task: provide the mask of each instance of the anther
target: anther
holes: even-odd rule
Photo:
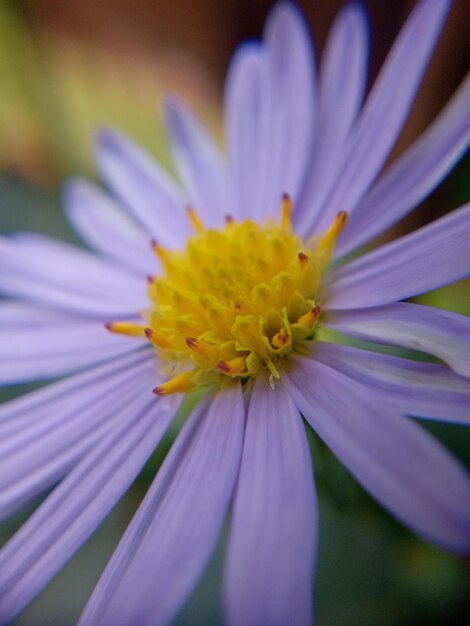
[[[285,347],[290,341],[290,337],[288,331],[284,328],[283,328],[271,338],[270,342],[273,347],[279,349]]]
[[[170,344],[163,334],[154,330],[150,328],[145,328],[144,333],[145,337],[155,346],[161,348],[168,348],[172,346]]]
[[[151,246],[156,255],[163,261],[166,257],[168,253],[166,249],[161,246],[157,241],[153,239],[151,242]]]
[[[283,229],[287,229],[290,227],[291,223],[290,219],[292,211],[292,200],[289,194],[283,192],[281,202],[281,225]]]
[[[187,214],[190,221],[193,227],[196,232],[200,233],[204,232],[205,229],[203,224],[199,216],[193,207],[189,206],[188,208],[187,206]]]
[[[126,335],[129,336],[145,337],[145,327],[132,322],[120,321],[116,321],[114,322],[105,323],[104,325],[107,330],[113,333]]]
[[[172,394],[178,392],[184,392],[192,390],[194,386],[192,379],[193,375],[193,372],[187,372],[178,375],[153,389],[153,393],[159,396],[164,396]]]
[[[308,262],[309,258],[308,255],[303,252],[299,252],[298,255],[298,259],[301,265],[301,266],[305,266]]]
[[[245,359],[242,357],[236,357],[228,361],[220,360],[217,366],[220,371],[224,374],[229,375],[237,375],[241,374],[245,371],[246,367]]]
[[[311,328],[317,321],[320,315],[321,310],[318,304],[305,314],[298,318],[298,323],[299,323],[307,327],[307,328]]]
[[[225,221],[227,225],[229,224],[233,224],[235,220],[234,219],[232,215],[228,214],[225,217]]]

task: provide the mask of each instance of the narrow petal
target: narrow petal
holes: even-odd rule
[[[94,531],[126,491],[164,434],[175,412],[158,408],[158,402],[153,398],[144,400],[140,397],[128,407],[127,416],[112,433],[108,433],[52,493],[5,546],[0,553],[0,619],[2,623],[10,621],[49,581]]]
[[[446,366],[432,363],[418,362],[390,355],[378,353],[338,344],[315,342],[313,350],[313,358],[343,373],[379,393],[382,399],[391,405],[395,406],[400,413],[421,417],[470,424],[470,383],[467,379],[457,376]]]
[[[429,291],[466,277],[470,271],[470,203],[432,223],[360,257],[339,270],[331,274],[329,278],[330,285],[326,301],[326,309],[355,309],[380,305],[403,299]]]
[[[384,344],[390,344],[429,353],[442,359],[459,375],[470,377],[470,321],[467,317],[435,308],[409,303],[401,302],[380,307],[361,310],[331,312],[325,317],[324,324],[332,329],[369,341]]]
[[[149,236],[116,204],[107,195],[91,182],[86,180],[74,179],[65,186],[63,197],[68,217],[73,227],[88,245],[107,256],[120,262],[125,266],[144,276],[155,273],[157,266],[155,257],[150,248]]]
[[[294,216],[298,232],[304,235],[311,233],[316,219],[337,174],[343,148],[354,124],[363,101],[367,78],[367,68],[369,37],[366,11],[361,5],[351,3],[345,6],[336,19],[330,32],[323,55],[320,70],[319,98],[315,140],[312,162],[298,208]]]
[[[175,99],[167,100],[167,127],[169,134],[173,158],[181,180],[188,192],[189,200],[207,226],[220,226],[224,220],[224,216],[228,210],[228,183],[226,165],[220,150],[201,123],[187,107]]]
[[[310,159],[314,129],[314,120],[316,105],[316,80],[314,54],[309,33],[304,19],[299,10],[291,3],[281,1],[271,12],[266,23],[264,34],[264,41],[266,48],[266,61],[263,79],[263,98],[260,117],[259,156],[260,169],[258,189],[255,193],[258,209],[254,216],[261,219],[278,211],[282,194],[287,191],[296,205]]]
[[[46,404],[38,403],[15,418],[11,417],[0,422],[0,518],[6,518],[23,504],[60,480],[78,460],[112,428],[128,418],[130,402],[139,400],[145,403],[151,396],[151,388],[155,381],[153,364],[149,358],[154,356],[150,353],[133,362],[126,360],[106,373],[95,370],[97,379],[78,386],[64,395],[60,395]]]
[[[140,348],[147,343],[142,340],[110,334],[101,322],[52,313],[48,317],[46,311],[38,310],[30,306],[16,304],[13,308],[18,314],[18,318],[3,322],[0,327],[0,385],[52,378],[65,375],[82,368],[87,367]],[[2,309],[11,303],[0,304],[0,321]],[[40,321],[35,321],[36,315]]]
[[[259,624],[280,625],[310,625],[313,621],[312,575],[316,550],[318,521],[311,460],[302,419],[283,386],[272,392],[264,379],[257,379],[250,401],[240,473],[236,494],[232,520],[225,580],[225,592],[227,623],[236,626],[246,626]]]
[[[321,231],[327,228],[332,219],[339,209],[350,212],[362,198],[381,169],[400,132],[407,117],[427,65],[435,46],[449,9],[450,0],[422,0],[416,6],[397,38],[368,97],[356,127],[352,134],[347,146],[343,151],[341,167],[329,198],[321,212],[322,217],[316,225],[316,229]]]
[[[258,183],[258,160],[262,77],[264,58],[264,51],[260,43],[250,43],[242,44],[237,50],[230,64],[225,86],[225,132],[227,139],[227,144],[233,201],[233,206],[227,211],[246,218],[255,215],[257,210],[255,203],[256,190]]]
[[[445,449],[414,421],[399,414],[394,407],[387,406],[379,395],[341,373],[311,359],[299,358],[296,367],[286,378],[295,403],[318,434],[362,485],[386,508],[423,537],[448,549],[464,552],[470,550],[470,478],[463,468]]]
[[[148,154],[122,134],[106,130],[98,134],[97,141],[97,163],[100,173],[109,187],[132,213],[136,219],[147,231],[150,237],[156,238],[162,245],[170,247],[181,247],[190,232],[189,224],[184,213],[184,208],[187,202],[182,193],[170,178]]]
[[[463,155],[470,142],[470,75],[461,86],[438,117],[420,137],[393,165],[379,180],[366,197],[353,212],[344,233],[338,241],[336,255],[341,256],[362,245],[397,222],[422,201],[441,181]]]
[[[241,455],[244,419],[243,400],[239,385],[233,385],[213,397],[209,396],[198,405],[184,426],[135,517],[119,544],[81,618],[80,625],[101,623],[106,624],[153,626],[168,624],[185,601],[203,570],[216,543],[235,484]]]
[[[0,292],[26,299],[32,301],[37,300],[45,304],[59,308],[80,312],[89,316],[108,317],[134,315],[147,305],[146,290],[146,281],[132,273],[109,262],[98,258],[83,249],[44,236],[31,233],[17,233],[10,237],[0,237]]]

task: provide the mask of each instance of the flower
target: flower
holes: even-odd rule
[[[346,263],[341,260],[406,215],[438,184],[469,144],[470,81],[466,80],[434,123],[384,174],[378,175],[401,129],[449,8],[447,0],[421,0],[404,26],[363,106],[368,38],[364,11],[353,3],[339,14],[329,38],[316,83],[313,54],[304,22],[292,4],[278,4],[268,19],[262,45],[248,43],[237,51],[227,78],[225,115],[228,161],[189,110],[175,100],[168,103],[168,131],[182,189],[133,143],[116,132],[104,131],[97,138],[97,160],[100,173],[119,204],[89,182],[74,181],[67,187],[65,201],[70,222],[98,255],[30,233],[0,239],[0,290],[13,298],[0,304],[2,351],[0,374],[3,383],[74,375],[4,405],[1,410],[0,511],[4,517],[38,494],[58,484],[0,553],[0,616],[3,623],[17,614],[50,580],[94,530],[121,497],[165,434],[187,391],[204,389],[104,572],[82,616],[80,624],[167,624],[192,591],[212,552],[231,501],[233,506],[224,582],[224,611],[229,624],[310,624],[312,620],[312,581],[318,525],[313,472],[301,414],[360,483],[390,512],[428,540],[456,552],[470,549],[470,481],[464,469],[412,417],[469,423],[470,333],[467,318],[402,300],[464,277],[470,266],[470,205],[461,208],[437,221]],[[426,363],[317,339],[317,324],[366,341],[415,349],[437,356],[442,363]]]

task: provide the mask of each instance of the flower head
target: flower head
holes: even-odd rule
[[[470,549],[470,480],[465,471],[412,417],[469,423],[470,325],[464,317],[402,300],[464,277],[470,268],[470,209],[468,205],[425,227],[346,263],[345,257],[404,216],[433,189],[466,149],[470,136],[470,82],[465,81],[441,115],[383,175],[378,175],[403,125],[450,5],[446,0],[421,0],[405,25],[363,105],[368,37],[363,10],[354,4],[343,10],[334,24],[316,82],[316,66],[304,22],[292,4],[278,4],[268,19],[262,45],[242,45],[229,70],[226,94],[227,160],[191,112],[175,100],[168,103],[168,129],[180,187],[132,142],[114,131],[103,131],[97,138],[98,167],[116,201],[87,181],[70,183],[64,198],[72,224],[98,255],[28,233],[0,239],[0,290],[12,298],[0,304],[2,346],[0,372],[2,383],[74,375],[3,406],[0,412],[0,513],[5,517],[33,497],[58,484],[0,553],[0,620],[9,621],[48,583],[123,495],[166,432],[185,394],[197,388],[206,390],[190,414],[100,580],[82,616],[80,624],[168,624],[191,593],[212,552],[231,501],[233,506],[224,582],[224,611],[228,624],[308,624],[312,623],[312,582],[318,527],[313,471],[301,415],[364,487],[395,516],[428,540],[458,552]],[[320,325],[367,341],[422,350],[441,359],[441,363],[428,363],[318,340]]]

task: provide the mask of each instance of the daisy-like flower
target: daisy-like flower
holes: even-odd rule
[[[318,527],[313,471],[302,416],[371,495],[417,534],[453,551],[470,549],[470,480],[462,466],[414,420],[414,416],[469,424],[470,326],[464,317],[402,300],[462,278],[470,269],[470,205],[347,263],[341,261],[411,211],[440,181],[464,152],[470,137],[470,83],[467,79],[432,125],[384,174],[378,176],[404,123],[449,8],[448,0],[421,0],[405,24],[364,104],[368,34],[363,10],[354,4],[345,8],[334,23],[318,73],[305,24],[294,6],[280,3],[269,16],[261,44],[248,43],[237,51],[228,75],[225,101],[226,157],[187,108],[174,100],[168,103],[168,130],[180,187],[128,138],[104,130],[97,140],[97,166],[114,199],[90,183],[76,180],[68,186],[64,203],[73,226],[97,254],[27,232],[0,239],[0,289],[12,299],[1,303],[1,381],[7,383],[74,375],[4,405],[0,415],[0,511],[4,518],[30,499],[57,485],[0,553],[0,620],[10,620],[39,592],[92,533],[126,491],[164,435],[185,395],[199,389],[200,396],[103,574],[81,618],[80,625],[167,625],[181,608],[207,565],[232,502],[223,591],[225,621],[234,625],[312,624],[312,585]],[[416,349],[439,358],[441,363],[424,362],[317,340],[319,325],[371,342]]]

